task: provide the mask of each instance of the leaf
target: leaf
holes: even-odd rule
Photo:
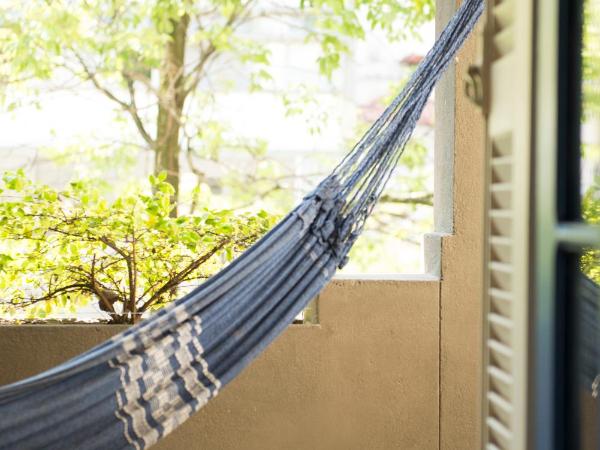
[[[57,200],[58,196],[58,195],[55,191],[51,190],[47,190],[43,191],[43,199],[49,202],[53,202]]]

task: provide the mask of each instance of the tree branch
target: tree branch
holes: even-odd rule
[[[116,244],[116,243],[106,236],[100,236],[99,240],[115,251],[124,258],[126,262],[130,260],[130,255],[129,255],[123,250],[119,248]]]
[[[184,98],[197,87],[202,78],[203,70],[211,57],[216,54],[217,49],[211,40],[206,49],[203,49],[200,59],[185,77],[185,81],[190,83],[187,88],[184,89]],[[244,22],[249,16],[250,7],[255,0],[250,0],[234,10],[228,18],[223,27],[224,28],[236,26]]]
[[[96,280],[95,271],[96,255],[94,254],[93,256],[90,275],[91,281],[92,289],[102,302],[109,312],[109,314],[116,314],[112,303],[108,300],[104,294],[103,290],[98,288],[98,284]]]
[[[433,206],[433,193],[421,193],[417,195],[411,195],[404,197],[395,197],[389,194],[381,195],[380,202],[384,203],[407,204]]]
[[[65,294],[70,292],[74,292],[84,290],[89,290],[89,285],[84,283],[78,282],[72,284],[60,287],[48,292],[47,294],[40,297],[28,298],[23,306],[30,306],[36,303],[44,301],[50,300],[61,294]]]
[[[177,287],[182,281],[188,277],[190,273],[197,269],[201,265],[207,261],[216,253],[224,247],[230,240],[223,240],[222,242],[211,249],[211,250],[192,262],[187,266],[169,279],[165,284],[155,291],[153,295],[137,310],[140,312],[145,312],[149,306],[151,306],[156,301],[160,299],[162,295]]]
[[[126,81],[127,86],[130,98],[130,102],[127,108],[128,113],[130,114],[133,120],[135,125],[145,142],[153,149],[156,143],[147,131],[140,117],[138,108],[136,103],[135,96],[134,80],[127,73],[123,72],[123,76]]]
[[[125,78],[130,98],[130,102],[123,101],[107,88],[101,84],[97,78],[96,73],[92,71],[82,57],[76,52],[72,50],[76,58],[79,62],[85,73],[88,78],[96,88],[108,98],[116,103],[132,117],[133,121],[145,142],[154,149],[155,142],[146,130],[140,117],[138,111],[135,101],[135,94],[132,79],[127,77],[125,73],[121,75]]]

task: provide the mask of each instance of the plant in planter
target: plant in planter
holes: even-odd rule
[[[236,214],[229,210],[213,211],[205,209],[196,215],[174,217],[170,214],[174,206],[170,201],[173,191],[164,174],[150,177],[151,194],[139,190],[119,196],[113,202],[103,198],[88,181],[73,182],[64,191],[30,182],[21,170],[4,174],[0,210],[0,313],[7,315],[25,311],[29,317],[45,317],[56,310],[67,309],[75,312],[84,305],[96,306],[109,317],[112,323],[134,323],[145,313],[155,310],[172,301],[185,289],[208,278],[272,227],[276,219],[263,211],[253,214]]]

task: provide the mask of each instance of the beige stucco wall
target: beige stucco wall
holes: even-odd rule
[[[455,60],[454,152],[453,207],[453,234],[442,239],[442,269],[440,325],[441,342],[440,387],[440,448],[448,450],[463,450],[478,449],[480,445],[481,389],[482,362],[481,337],[483,262],[482,234],[483,230],[484,156],[484,121],[481,110],[464,95],[464,85],[468,67],[477,60],[480,32],[472,34]]]
[[[292,326],[209,405],[155,448],[163,449],[245,450],[423,449],[438,449],[439,313],[439,283],[435,281],[367,281],[339,280],[333,282],[319,297],[319,326]],[[0,383],[7,383],[38,372],[81,352],[118,331],[120,327],[100,326],[37,326],[0,327]]]

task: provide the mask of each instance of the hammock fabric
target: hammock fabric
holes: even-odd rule
[[[483,0],[465,0],[403,90],[329,176],[270,232],[227,267],[198,288],[146,320],[70,361],[31,378],[0,388],[0,449],[146,449],[172,431],[211,399],[284,330],[347,260],[347,254],[357,238],[401,155],[434,86],[476,23],[483,10]]]

